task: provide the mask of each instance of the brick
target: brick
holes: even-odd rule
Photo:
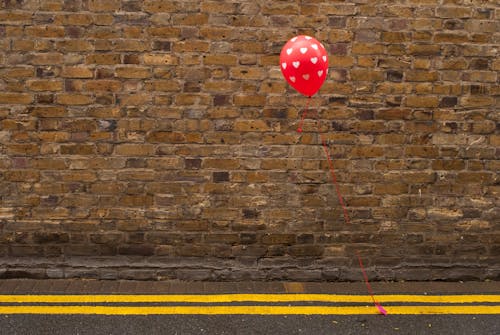
[[[382,44],[362,43],[354,43],[352,47],[352,50],[353,54],[382,54],[384,51],[384,47]]]
[[[234,97],[234,103],[236,106],[247,107],[255,107],[264,106],[266,101],[266,96],[260,95],[247,95],[239,94]]]
[[[433,39],[435,43],[463,43],[468,41],[469,39],[467,35],[468,34],[447,33],[436,33]]]
[[[468,107],[482,107],[493,106],[495,103],[495,99],[491,97],[483,96],[465,96],[459,99],[459,103],[461,106]]]
[[[3,92],[5,93],[0,93],[0,104],[29,104],[33,102],[34,98],[32,94],[20,93],[14,93],[6,92],[8,93]]]
[[[59,104],[66,105],[87,105],[92,103],[93,101],[92,97],[88,95],[78,94],[59,94],[56,99]]]
[[[440,55],[441,53],[441,47],[440,45],[430,44],[413,44],[409,46],[409,53],[413,55],[420,56],[425,56]]]
[[[76,155],[91,155],[96,153],[94,145],[90,145],[78,144],[76,145],[62,145],[60,149],[61,154]]]
[[[149,65],[176,65],[179,63],[178,62],[177,58],[171,55],[165,54],[145,54],[142,56],[143,62],[144,64]]]
[[[406,99],[406,106],[411,107],[438,107],[439,103],[439,98],[434,96],[408,96]]]
[[[88,65],[109,65],[120,64],[121,62],[121,55],[119,54],[93,54],[86,56],[86,62],[84,62]]]
[[[384,79],[384,72],[373,70],[363,70],[358,69],[354,70],[351,70],[350,73],[351,79],[355,81],[383,81]]]
[[[436,8],[436,13],[438,17],[443,18],[468,18],[472,16],[472,9],[469,7],[459,7],[447,6],[445,7],[440,7]]]
[[[240,164],[239,160],[235,159],[225,159],[211,158],[207,158],[202,160],[202,168],[209,168],[207,169],[213,168],[229,170],[233,170],[237,169],[240,165]]]
[[[31,27],[26,27],[25,32],[26,35],[29,36],[41,38],[60,38],[65,36],[65,28],[62,26],[29,26]]]
[[[90,0],[88,4],[88,7],[90,11],[99,12],[108,12],[106,11],[112,12],[116,11],[120,9],[120,1],[118,0],[106,0],[102,1],[96,0]]]
[[[64,67],[61,74],[62,77],[71,78],[93,78],[94,74],[94,72],[92,68],[77,66],[67,66],[69,67]]]
[[[406,80],[409,81],[415,81],[428,82],[437,81],[438,79],[438,73],[434,71],[407,71],[406,74]]]
[[[115,151],[114,151],[116,155],[125,156],[149,156],[154,154],[155,148],[153,145],[141,144],[120,144],[115,147]]]
[[[44,80],[29,80],[28,82],[27,80],[27,85],[30,90],[37,91],[60,91],[63,89],[63,85],[62,81]]]
[[[139,79],[143,79],[151,77],[150,67],[140,67],[134,66],[132,67],[120,67],[116,68],[115,72],[117,77],[120,78]]]

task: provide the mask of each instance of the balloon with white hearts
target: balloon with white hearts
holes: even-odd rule
[[[289,84],[299,92],[304,95],[310,97],[317,93],[323,84],[328,74],[328,56],[324,45],[314,38],[306,35],[299,35],[289,40],[282,48],[280,56],[280,68],[284,77]]]

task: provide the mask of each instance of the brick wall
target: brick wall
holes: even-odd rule
[[[130,278],[344,280],[361,280],[354,251],[359,249],[372,279],[471,279],[498,278],[500,260],[499,157],[500,137],[498,125],[500,10],[494,1],[467,0],[335,1],[236,1],[2,0],[0,9],[0,276]],[[325,44],[330,56],[330,75],[313,102],[302,134],[295,132],[306,101],[286,84],[278,67],[280,49],[291,36],[310,33]],[[325,133],[353,224],[346,227],[317,132],[314,111],[319,113],[321,131]]]

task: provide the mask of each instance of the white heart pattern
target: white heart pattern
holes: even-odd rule
[[[297,39],[297,37],[295,37],[290,40],[293,42],[295,42]]]
[[[309,36],[305,36],[305,39],[308,40],[312,39],[313,38]]]
[[[312,44],[311,47],[316,50],[318,50],[318,45],[316,44]]]
[[[309,74],[305,74],[302,76],[304,80],[309,80],[310,76]]]
[[[321,77],[323,74],[323,70],[319,70],[318,72],[317,70],[318,77]]]
[[[326,62],[327,60],[327,56],[322,56],[323,61]]]
[[[293,50],[294,49],[290,48],[286,50],[286,51],[289,56],[292,52]]]
[[[313,64],[316,64],[318,60],[318,58],[317,57],[313,57],[310,59]]]
[[[296,78],[294,76],[290,76],[289,78],[291,82],[295,83],[296,82]]]
[[[286,69],[287,65],[287,63],[285,62],[282,63],[282,68],[285,69]]]
[[[300,66],[300,62],[298,61],[296,61],[292,63],[293,67],[298,68]]]
[[[303,54],[305,54],[306,53],[308,49],[304,47],[302,48],[300,48],[300,52]]]

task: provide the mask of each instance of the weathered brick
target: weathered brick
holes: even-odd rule
[[[141,263],[114,264],[114,270],[66,269],[68,276],[96,276],[137,279],[156,279],[155,275],[186,279],[353,280],[349,257],[359,248],[368,264],[395,267],[388,279],[433,279],[434,270],[452,277],[455,264],[463,264],[468,275],[480,280],[492,275],[488,266],[499,252],[490,245],[498,240],[495,234],[498,156],[497,80],[500,66],[495,49],[498,9],[473,2],[418,0],[387,5],[368,2],[252,2],[137,0],[34,1],[4,1],[4,11],[0,11],[0,65],[0,199],[1,256],[85,257],[99,256],[109,262],[125,256],[141,256]],[[328,49],[330,73],[319,94],[309,101],[287,85],[280,71],[279,54],[290,33],[315,35]],[[343,221],[321,142],[325,139],[353,225],[363,224],[363,233],[342,232]],[[181,267],[201,267],[195,270],[138,269],[135,264],[147,264],[157,256],[166,256]],[[408,270],[417,261],[424,267],[432,263],[432,271]],[[386,257],[389,249],[406,257]],[[335,271],[325,272],[323,266],[335,264]]]
[[[445,18],[467,18],[472,16],[472,8],[470,7],[460,7],[446,6],[442,6],[444,7],[440,7],[436,8],[436,13],[438,17]]]

